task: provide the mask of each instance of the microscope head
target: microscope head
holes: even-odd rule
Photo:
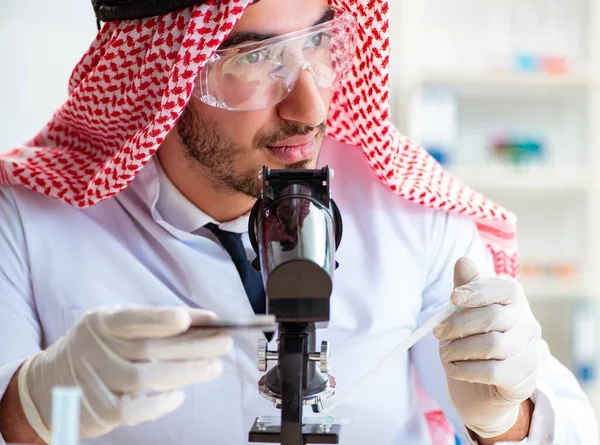
[[[340,243],[342,234],[342,222],[340,214],[330,194],[331,169],[327,167],[317,170],[274,170],[264,167],[261,175],[263,183],[262,195],[253,208],[249,222],[249,235],[258,258],[253,262],[254,267],[261,270],[266,289],[268,313],[276,316],[278,322],[319,323],[328,322],[330,317],[330,301],[333,285],[333,275],[336,268],[335,253]]]

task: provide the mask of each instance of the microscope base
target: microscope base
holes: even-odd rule
[[[329,425],[328,431],[324,431],[322,426],[317,424],[308,424],[302,426],[302,434],[305,444],[339,444],[341,425]],[[254,443],[276,443],[281,444],[281,429],[280,425],[259,425],[258,418],[254,423],[249,434],[249,442]]]

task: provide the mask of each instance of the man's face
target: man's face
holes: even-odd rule
[[[194,97],[178,122],[177,131],[188,159],[197,172],[208,178],[216,188],[225,191],[242,193],[254,197],[260,197],[261,184],[257,175],[264,164],[272,168],[315,168],[325,130],[325,125],[332,93],[330,89],[322,89],[317,86],[310,72],[303,71],[293,91],[282,101],[275,105],[254,111],[231,111],[209,106]],[[319,22],[328,10],[327,0],[284,1],[280,0],[262,0],[248,8],[227,39],[235,36],[237,43],[247,35],[280,35],[308,28]]]

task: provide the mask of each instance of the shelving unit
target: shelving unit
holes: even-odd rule
[[[493,167],[486,167],[452,166],[447,169],[463,182],[477,190],[510,193],[517,197],[529,197],[531,193],[536,193],[538,199],[540,194],[544,194],[552,196],[569,195],[573,193],[588,193],[591,189],[590,173],[574,169],[531,168],[519,170],[511,168]]]
[[[572,69],[563,74],[517,73],[509,61],[509,46],[520,43],[515,38],[501,35],[504,31],[516,32],[511,22],[517,16],[506,9],[522,0],[458,0],[449,4],[440,0],[397,0],[390,3],[392,37],[391,52],[392,117],[400,130],[420,142],[411,132],[415,111],[412,103],[416,93],[426,90],[444,90],[453,94],[458,105],[456,137],[457,143],[446,168],[460,180],[515,212],[519,219],[520,254],[524,264],[567,264],[576,271],[570,278],[548,275],[522,277],[522,283],[532,304],[548,312],[585,300],[600,304],[600,26],[600,0],[552,0],[555,6],[562,1],[566,10],[563,32],[571,46],[565,45],[562,50],[572,55]],[[536,166],[515,168],[499,165],[490,153],[491,141],[497,134],[511,130],[545,135],[547,144],[547,162]],[[600,418],[600,374],[594,380],[584,386]],[[540,318],[568,324],[567,313],[549,313]],[[564,353],[571,353],[569,342],[557,340],[554,334],[555,349],[568,348]],[[532,8],[550,0],[530,0],[527,7]],[[546,49],[561,46],[555,41],[546,45]],[[436,124],[419,121],[419,127]],[[596,368],[600,371],[600,346]],[[464,14],[457,10],[466,7],[470,14]],[[461,39],[461,33],[470,33],[470,37]],[[531,19],[532,26],[540,21]]]
[[[463,85],[507,86],[526,87],[552,87],[553,89],[562,88],[570,89],[575,88],[587,88],[596,83],[593,77],[583,74],[567,74],[569,75],[536,73],[528,74],[519,74],[507,72],[496,71],[468,73],[457,71],[438,71],[423,74],[422,83],[433,83],[458,86]]]
[[[548,281],[530,280],[524,279],[522,282],[523,287],[529,299],[533,301],[543,301],[548,299],[579,298],[578,296],[584,294],[585,288],[581,282],[576,280],[567,282],[555,281]]]

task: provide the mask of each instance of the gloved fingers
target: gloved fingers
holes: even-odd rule
[[[488,277],[486,278],[478,278],[454,290],[451,296],[451,300],[457,307],[464,308],[474,308],[488,306],[492,304],[497,304],[508,305],[526,299],[523,289],[519,282],[512,278],[508,277]]]
[[[211,320],[218,318],[214,312],[207,310],[203,309],[190,308],[188,311],[190,315],[191,319],[191,326],[200,326],[204,325],[206,321]]]
[[[444,366],[447,376],[452,379],[462,381],[469,383],[477,383],[491,386],[503,383],[503,374],[510,371],[505,361],[487,360],[472,360],[470,361],[445,362]]]
[[[474,335],[448,342],[442,342],[440,345],[440,356],[444,362],[452,362],[474,360],[507,360],[520,354],[537,335],[536,325],[531,324],[521,324],[505,332],[490,332],[482,334]]]
[[[177,335],[185,331],[190,327],[191,319],[189,309],[182,307],[124,307],[126,308],[105,309],[96,311],[89,314],[91,322],[96,330],[106,336],[123,339],[162,338]]]
[[[212,358],[226,354],[231,350],[233,342],[231,336],[226,334],[214,334],[214,331],[189,330],[182,334],[164,338],[154,338],[135,340],[124,340],[107,338],[104,341],[110,350],[127,360],[140,362],[149,361],[188,360]]]
[[[190,331],[181,335],[165,339],[153,340],[148,341],[146,350],[147,356],[150,360],[183,360],[206,359],[216,358],[224,355],[230,352],[233,345],[232,335],[223,333],[210,335],[210,332],[196,331]]]
[[[180,389],[189,385],[211,381],[217,378],[222,374],[223,368],[222,361],[218,358],[205,359],[176,362],[165,362],[147,363],[124,366],[103,372],[102,379],[112,392],[116,394],[128,393],[152,390],[157,391],[170,391]]]
[[[447,376],[451,379],[466,382],[500,387],[506,399],[510,393],[519,397],[527,398],[530,394],[522,395],[532,390],[531,382],[535,383],[535,379],[532,380],[531,375],[536,374],[539,367],[540,357],[539,341],[534,337],[518,355],[506,360],[478,360],[442,362]]]
[[[185,398],[183,391],[170,391],[149,395],[138,396],[132,395],[124,395],[119,398],[119,403],[120,423],[124,425],[133,426],[141,423],[154,421],[176,410],[183,404]]]
[[[498,392],[504,400],[516,402],[520,402],[530,397],[534,392],[537,387],[539,379],[539,369],[535,368],[532,372],[519,380],[515,380],[511,382],[507,382],[501,386],[496,386]]]
[[[455,264],[454,269],[454,286],[459,287],[465,285],[470,282],[476,279],[480,274],[479,268],[473,260],[466,256],[464,256],[458,260]]]
[[[446,342],[479,334],[490,332],[505,332],[516,326],[523,317],[523,312],[520,304],[505,306],[497,304],[492,305],[479,308],[468,309],[461,312],[455,312],[447,319],[432,331],[438,340]]]

